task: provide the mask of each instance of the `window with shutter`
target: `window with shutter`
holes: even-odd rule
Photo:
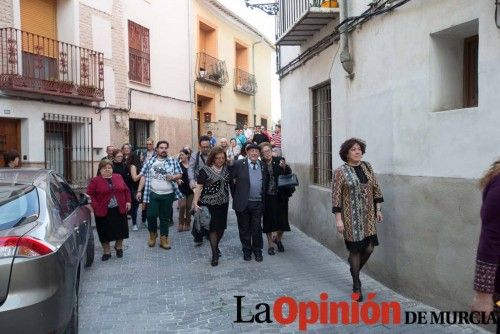
[[[128,23],[129,56],[129,79],[138,82],[149,85],[150,83],[150,50],[149,29],[142,26],[129,20]]]
[[[45,56],[54,57],[57,51],[57,43],[51,41],[57,40],[57,0],[20,0],[21,31],[23,31],[22,38],[23,51],[37,54],[41,54]],[[34,37],[32,34],[39,35]]]

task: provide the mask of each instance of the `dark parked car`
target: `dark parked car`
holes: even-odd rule
[[[94,240],[91,225],[91,216],[86,195],[78,196],[64,179],[53,171],[36,169],[0,169],[0,333],[78,333],[78,301],[79,285],[84,266],[90,266],[94,258]]]

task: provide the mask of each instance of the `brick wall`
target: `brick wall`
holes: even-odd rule
[[[93,42],[92,39],[92,16],[96,16],[111,22],[112,54],[112,59],[104,59],[104,65],[113,68],[115,79],[115,87],[115,105],[107,104],[111,107],[122,108],[128,108],[128,89],[127,85],[128,79],[125,49],[127,41],[125,28],[122,21],[123,17],[123,7],[122,0],[113,0],[112,15],[111,15],[88,6],[84,4],[80,4],[80,46],[92,49]],[[102,112],[111,112],[109,125],[111,141],[110,145],[120,146],[128,141],[129,132],[128,131],[128,115],[126,112],[106,110]],[[117,116],[120,121],[116,122]]]
[[[13,10],[12,1],[14,0],[0,0],[0,27],[13,27]]]

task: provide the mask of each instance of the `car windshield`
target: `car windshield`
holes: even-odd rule
[[[23,219],[34,216],[38,216],[39,212],[39,206],[38,195],[35,187],[31,185],[21,185],[0,183],[0,230],[8,229],[13,227]]]

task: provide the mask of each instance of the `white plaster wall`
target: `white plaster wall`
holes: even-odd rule
[[[367,140],[368,146],[365,158],[373,163],[378,173],[418,176],[477,178],[500,153],[495,148],[500,147],[499,116],[500,95],[498,91],[500,80],[500,30],[496,28],[493,17],[494,7],[493,2],[486,1],[472,2],[464,0],[431,1],[415,0],[390,13],[372,19],[350,35],[350,43],[355,65],[355,77],[351,80],[347,79],[338,59],[331,65],[333,57],[325,52],[309,61],[305,66],[282,79],[281,84],[284,146],[304,143],[309,149],[312,128],[308,118],[311,109],[307,89],[312,83],[321,81],[323,71],[331,68],[332,94],[333,167],[340,165],[341,161],[337,154],[339,146],[346,138],[357,136]],[[438,78],[432,70],[433,63],[431,34],[474,19],[479,19],[479,106],[475,108],[455,109],[435,113],[432,102],[433,90],[436,81],[445,88],[456,84],[456,78]],[[353,0],[349,15],[359,14],[366,9],[366,0]],[[294,150],[287,153],[289,160],[292,156],[298,162],[303,162],[310,154],[303,154]]]
[[[312,164],[312,117],[311,88],[325,82],[329,82],[329,74],[331,65],[331,61],[336,53],[337,44],[329,48],[319,55],[308,62],[305,66],[295,70],[282,81],[280,87],[281,95],[282,117],[281,121],[283,137],[282,140],[283,154],[289,162],[299,164]]]
[[[188,5],[186,1],[155,1],[147,2],[143,0],[129,0],[124,2],[124,27],[128,30],[128,19],[149,29],[150,35],[150,57],[151,87],[130,83],[131,87],[149,91],[159,94],[166,95],[188,101],[192,100],[190,93],[190,62],[189,45],[190,39],[188,25],[189,21],[188,14]],[[128,65],[128,40],[126,46],[126,61]],[[123,35],[127,38],[128,32]]]
[[[183,119],[190,119],[191,115],[191,104],[185,102],[144,94],[140,92],[132,91],[132,111],[135,113],[140,113],[149,115],[153,115]]]
[[[112,59],[112,48],[111,27],[111,23],[109,20],[96,16],[92,16],[92,49],[96,51],[104,53],[104,58],[108,59]]]
[[[86,117],[91,117],[93,120],[93,144],[94,148],[102,148],[111,143],[109,127],[109,113],[105,112],[98,115],[94,114],[94,108],[47,103],[43,102],[0,99],[0,110],[10,110],[10,115],[0,114],[0,117],[8,117],[21,119],[21,146],[22,154],[27,156],[27,161],[33,163],[44,161],[44,124],[43,117],[44,113],[59,114]]]
[[[57,40],[76,45],[80,44],[79,43],[79,4],[78,0],[61,0],[57,2]]]
[[[332,81],[338,83],[339,91],[334,90],[333,107],[335,117],[345,122],[333,122],[333,141],[338,143],[347,137],[357,135],[367,139],[370,158],[381,173],[392,173],[402,175],[477,178],[499,154],[496,150],[484,150],[485,142],[497,148],[500,143],[500,134],[497,127],[500,117],[496,110],[500,102],[500,97],[493,89],[500,81],[500,52],[498,47],[500,40],[500,31],[494,26],[493,15],[494,6],[488,2],[450,1],[431,2],[419,0],[410,3],[389,15],[372,20],[350,37],[355,64],[356,77],[351,81],[345,79],[343,71],[337,66],[332,76]],[[430,33],[479,18],[479,106],[475,108],[457,109],[444,112],[434,112],[431,101],[433,82],[441,79],[441,85],[452,92],[458,78],[438,78],[431,70],[433,60],[431,50],[433,42]],[[341,137],[338,129],[343,123],[348,125],[345,135]],[[340,163],[340,159],[334,155],[335,166]],[[460,62],[460,59],[450,58],[450,62]],[[388,155],[392,152],[392,160]]]

